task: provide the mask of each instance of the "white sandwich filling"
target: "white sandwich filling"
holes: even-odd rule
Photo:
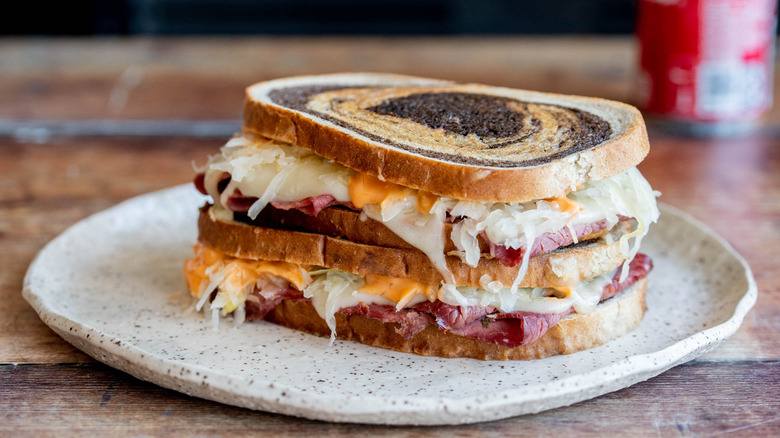
[[[336,201],[349,202],[348,183],[352,170],[318,156],[306,149],[296,146],[267,141],[255,141],[245,137],[236,137],[227,142],[221,150],[221,154],[211,157],[206,169],[205,187],[214,200],[225,206],[228,197],[238,188],[244,196],[260,198],[254,207],[254,217],[260,212],[267,202],[261,204],[260,200],[291,202],[327,194],[333,196]],[[220,197],[217,184],[222,172],[231,174],[231,180]]]
[[[442,284],[437,293],[437,299],[447,304],[457,306],[494,307],[500,312],[507,313],[519,311],[543,314],[555,314],[562,313],[573,307],[575,312],[583,314],[592,312],[600,301],[604,287],[612,281],[615,271],[581,282],[565,297],[553,289],[543,288],[507,288],[496,282],[487,282],[484,288],[457,286],[449,284]],[[359,289],[365,281],[363,277],[336,270],[323,270],[304,291],[304,296],[310,299],[319,316],[325,320],[335,337],[335,314],[340,309],[356,306],[361,303],[391,305],[399,309],[411,307],[427,300],[425,296],[418,294],[403,306],[381,296],[362,292]]]
[[[367,205],[361,210],[367,217],[381,222],[405,241],[423,251],[450,285],[455,282],[446,265],[444,250],[444,228],[447,212],[462,219],[455,224],[450,237],[458,249],[457,255],[470,266],[477,266],[481,256],[477,237],[483,232],[494,244],[514,249],[526,247],[519,272],[510,289],[515,291],[527,272],[533,242],[543,234],[565,229],[572,233],[572,239],[577,242],[574,226],[606,220],[608,230],[618,222],[621,215],[636,220],[636,229],[620,238],[621,249],[627,256],[621,280],[628,276],[628,264],[636,254],[650,223],[655,222],[659,214],[655,199],[657,195],[635,167],[610,178],[586,183],[583,187],[566,195],[569,201],[574,201],[574,209],[561,209],[561,203],[551,200],[540,200],[522,203],[487,203],[439,197],[428,213],[417,211],[417,193],[411,189],[406,197],[387,203]],[[244,196],[258,198],[247,213],[254,219],[270,201],[294,202],[322,195],[329,195],[339,202],[350,202],[349,180],[354,171],[297,146],[244,136],[232,139],[223,147],[220,154],[212,157],[206,167],[205,186],[218,208],[223,207],[236,188]],[[223,172],[229,173],[232,179],[220,195],[217,186]]]
[[[392,306],[399,310],[412,307],[422,302],[439,300],[454,306],[493,307],[504,314],[518,311],[542,314],[558,314],[573,308],[576,313],[591,313],[600,301],[604,287],[610,283],[614,277],[616,270],[581,282],[566,294],[547,288],[518,288],[514,290],[492,280],[486,274],[481,280],[481,288],[442,284],[429,295],[422,284],[394,287],[389,282],[387,288],[380,287],[385,293],[367,292],[364,287],[368,281],[365,277],[333,269],[319,269],[308,272],[300,267],[272,274],[254,272],[247,268],[242,269],[232,260],[219,260],[215,264],[203,267],[205,277],[197,292],[197,310],[207,310],[216,325],[220,314],[225,315],[232,312],[236,325],[244,321],[246,301],[256,299],[252,292],[256,290],[263,296],[264,291],[285,290],[290,283],[289,276],[300,276],[300,288],[304,296],[310,299],[319,316],[324,319],[335,337],[336,320],[335,315],[339,310],[363,304],[375,304]],[[218,291],[212,301],[206,303],[214,291]]]

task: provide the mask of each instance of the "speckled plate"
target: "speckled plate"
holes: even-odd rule
[[[341,341],[329,348],[328,340],[262,322],[245,324],[236,329],[226,320],[215,331],[200,313],[195,313],[182,276],[182,266],[196,238],[196,215],[203,198],[187,185],[138,197],[77,223],[41,250],[26,274],[23,294],[44,322],[66,340],[98,360],[137,377],[180,392],[233,405],[315,419],[343,422],[402,424],[457,424],[493,420],[567,405],[622,388],[651,377],[710,350],[734,333],[758,296],[749,267],[730,245],[703,225],[676,209],[662,205],[662,216],[642,246],[656,261],[648,293],[648,311],[638,330],[605,345],[576,354],[526,362],[484,362],[479,360],[428,358]]]

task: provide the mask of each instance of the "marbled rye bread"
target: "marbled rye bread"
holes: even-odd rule
[[[495,202],[521,202],[564,195],[588,181],[606,178],[633,167],[643,159],[649,148],[645,126],[639,111],[629,105],[601,99],[553,94],[386,74],[353,73],[288,78],[255,84],[247,89],[243,128],[246,132],[298,145],[353,169],[402,185],[460,199]]]

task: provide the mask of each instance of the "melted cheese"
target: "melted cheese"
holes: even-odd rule
[[[580,283],[567,293],[545,288],[519,288],[515,291],[487,278],[482,287],[461,287],[449,284],[443,284],[438,287],[422,284],[409,280],[373,276],[366,278],[336,270],[327,269],[313,273],[315,279],[304,291],[304,296],[312,299],[312,305],[332,330],[332,341],[335,337],[336,322],[335,315],[339,309],[365,304],[393,305],[398,309],[411,307],[421,302],[438,300],[456,306],[491,306],[502,312],[511,312],[520,311],[544,314],[561,313],[573,308],[576,313],[590,313],[598,305],[604,287],[612,281],[615,271]]]
[[[439,196],[429,192],[411,189],[394,183],[386,182],[367,174],[359,172],[356,172],[350,177],[348,189],[350,198],[352,203],[356,208],[361,209],[366,205],[372,204],[378,205],[383,209],[388,209],[395,204],[400,202],[404,202],[410,199],[414,199],[414,205],[417,211],[424,214],[429,213],[439,198]]]
[[[305,268],[293,263],[256,260],[238,259],[221,253],[201,244],[197,244],[193,247],[195,255],[185,262],[185,276],[191,294],[199,298],[198,311],[214,290],[219,290],[209,308],[220,310],[223,316],[242,306],[256,285],[263,281],[270,281],[277,284],[279,278],[301,291],[312,281]]]
[[[518,288],[514,291],[496,282],[485,284],[483,288],[467,287],[455,287],[451,285],[442,285],[439,291],[439,299],[448,304],[460,306],[492,306],[502,312],[511,312],[520,311],[544,314],[564,312],[573,306],[576,313],[590,313],[599,302],[604,286],[610,283],[615,271],[580,283],[568,293],[562,293],[554,289],[542,288]]]
[[[440,198],[439,196],[433,193],[421,190],[417,190],[417,201],[415,207],[422,213],[428,213],[432,210],[436,203]]]
[[[243,305],[254,288],[270,279],[279,287],[284,287],[288,284],[302,291],[331,329],[335,340],[335,314],[340,309],[356,306],[362,303],[392,305],[399,309],[411,307],[422,302],[440,300],[445,303],[457,306],[492,306],[502,312],[521,311],[539,313],[561,313],[572,307],[579,313],[590,313],[599,302],[604,287],[615,276],[613,272],[580,283],[566,293],[547,288],[520,288],[515,291],[483,276],[482,287],[460,287],[450,284],[443,284],[439,286],[424,284],[410,279],[373,276],[364,277],[330,269],[309,272],[303,267],[290,263],[238,259],[223,254],[198,243],[194,248],[195,255],[185,263],[185,274],[191,293],[200,299],[196,307],[199,311],[216,289],[217,293],[209,308],[224,315],[232,312],[236,315],[243,315]]]
[[[327,269],[311,273],[315,278],[311,285],[304,289],[304,296],[311,299],[311,303],[320,317],[324,319],[331,330],[331,343],[335,340],[336,321],[334,316],[339,309],[353,307],[362,304],[375,304],[395,306],[397,310],[429,300],[435,300],[438,287],[424,284],[408,279],[373,276],[363,277],[332,269]]]
[[[573,233],[573,226],[606,220],[608,228],[612,228],[619,220],[620,216],[634,218],[638,225],[632,232],[621,237],[621,249],[627,258],[623,276],[627,275],[629,263],[637,252],[641,239],[647,232],[649,224],[656,221],[659,215],[655,199],[657,195],[635,167],[605,180],[588,182],[565,198],[555,198],[520,204],[494,204],[482,206],[470,201],[458,201],[451,209],[453,215],[457,214],[463,216],[463,220],[453,228],[451,238],[460,251],[461,260],[475,267],[481,255],[476,236],[484,232],[493,243],[516,249],[522,246],[528,247],[538,237],[546,233],[568,228]],[[525,252],[519,272],[512,286],[513,290],[523,280],[530,258],[530,252]]]
[[[340,165],[317,156],[306,149],[265,140],[256,140],[246,137],[237,137],[228,142],[221,150],[221,154],[212,158],[207,166],[204,182],[208,193],[224,206],[228,197],[238,190],[245,196],[259,198],[250,212],[250,216],[256,216],[269,201],[295,202],[307,198],[326,194],[334,197],[336,201],[347,203],[350,199],[347,184],[352,171]],[[220,195],[218,185],[224,171],[231,175],[230,181]]]
[[[576,215],[585,208],[581,203],[571,200],[565,196],[554,198],[547,198],[543,200],[546,202],[557,205],[559,210],[568,214],[571,216],[575,216]]]
[[[577,217],[576,223],[590,223],[603,218],[607,220],[608,228],[618,222],[620,216],[632,218],[636,221],[636,226],[633,231],[621,237],[620,241],[621,249],[627,256],[621,275],[620,282],[624,281],[629,272],[629,263],[638,252],[641,241],[648,231],[651,223],[656,222],[660,214],[656,202],[656,198],[661,193],[653,191],[649,184],[636,167],[607,179],[586,183],[583,188],[570,194],[571,199],[580,202],[586,207]]]
[[[406,278],[393,278],[374,275],[368,275],[365,280],[365,284],[357,289],[361,292],[380,296],[396,303],[396,307],[400,309],[404,307],[410,302],[417,301],[421,298],[425,298],[431,301],[435,300],[438,288],[431,285],[425,284]]]
[[[389,209],[382,209],[375,205],[366,205],[363,210],[367,217],[381,222],[389,229],[404,240],[417,248],[425,254],[447,283],[455,283],[454,277],[448,268],[444,251],[444,228],[446,216],[446,206],[441,202],[437,202],[428,214],[421,213],[415,209],[403,204],[395,204],[403,208],[398,208],[394,211]]]
[[[348,190],[351,202],[356,208],[360,209],[369,204],[376,204],[385,207],[391,204],[399,201],[403,201],[411,194],[411,190],[399,185],[393,183],[382,181],[377,178],[361,172],[356,172],[349,178],[349,183]]]
[[[223,316],[233,311],[245,302],[250,291],[250,286],[254,286],[257,282],[260,276],[252,267],[249,263],[239,260],[234,260],[226,263],[220,270],[220,273],[223,277],[220,282],[218,288],[218,292],[211,304],[211,309],[220,309]]]
[[[454,283],[454,277],[447,267],[444,249],[444,227],[446,215],[446,207],[437,196],[427,192],[418,193],[418,191],[395,184],[382,181],[372,176],[356,172],[349,180],[349,191],[352,202],[357,208],[362,208],[366,217],[380,222],[408,243],[420,249],[431,261],[447,282]]]
[[[454,225],[450,238],[458,249],[456,253],[467,265],[477,266],[482,256],[477,237],[483,232],[493,244],[515,249],[528,246],[545,233],[568,229],[576,239],[573,226],[606,220],[609,229],[623,216],[635,218],[638,226],[628,235],[621,238],[621,246],[629,263],[637,251],[642,237],[646,234],[649,224],[657,220],[658,212],[655,201],[655,194],[636,168],[603,180],[588,182],[567,196],[523,203],[487,203],[452,199],[386,182],[370,175],[359,173],[327,160],[297,146],[246,137],[239,137],[230,141],[209,164],[205,180],[208,192],[214,197],[217,193],[217,185],[222,172],[231,173],[232,178],[220,201],[224,206],[227,196],[238,188],[243,195],[259,198],[249,211],[253,218],[270,200],[294,201],[329,193],[339,202],[350,202],[362,210],[361,215],[381,222],[401,238],[425,253],[447,282],[455,283],[446,263],[443,231],[447,213],[463,219]],[[514,291],[526,274],[531,254],[526,251],[512,287]],[[628,275],[627,263],[622,275]]]
[[[335,314],[339,309],[351,307],[364,303],[374,303],[391,305],[395,304],[380,295],[362,293],[358,290],[363,280],[358,276],[335,270],[324,270],[317,273],[316,277],[309,287],[304,289],[304,296],[311,299],[311,303],[320,317],[324,319],[331,330],[331,344],[335,341],[336,325]]]
[[[205,287],[208,283],[209,277],[207,271],[210,267],[218,264],[224,259],[224,255],[204,245],[199,243],[193,246],[194,255],[185,262],[184,268],[185,278],[189,289],[192,295],[199,297],[202,293],[201,289]]]

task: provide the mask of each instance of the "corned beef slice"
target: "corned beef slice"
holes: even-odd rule
[[[559,248],[570,245],[574,242],[571,233],[566,227],[555,232],[545,233],[535,239],[533,244],[530,256],[534,256],[547,253]],[[506,266],[513,267],[521,263],[525,252],[525,245],[516,249],[500,245],[496,245],[483,235],[483,238],[488,242],[490,249],[490,254],[501,261]],[[606,229],[606,221],[602,220],[591,224],[582,224],[574,226],[574,231],[578,239],[600,231]]]
[[[425,329],[433,320],[429,314],[411,309],[402,309],[397,312],[394,306],[373,304],[369,305],[361,302],[359,305],[347,308],[340,309],[338,313],[349,315],[360,315],[369,318],[379,320],[386,323],[398,323],[397,333],[406,339],[410,338],[415,334]]]
[[[364,304],[346,309],[341,309],[338,313],[357,314],[387,322],[394,322],[402,325],[396,331],[407,339],[425,328],[422,322],[435,320],[440,329],[465,337],[491,342],[510,347],[514,347],[535,341],[562,319],[574,311],[570,308],[565,312],[557,314],[540,314],[525,312],[500,313],[491,307],[475,307],[455,306],[437,301],[421,303],[410,309],[403,309],[397,313],[392,306],[380,305],[368,305]],[[621,269],[617,270],[610,284],[604,286],[601,301],[612,297],[647,275],[652,268],[652,260],[644,254],[637,254],[630,264],[629,274],[624,282],[619,283]],[[424,314],[426,318],[412,318],[411,313]]]

